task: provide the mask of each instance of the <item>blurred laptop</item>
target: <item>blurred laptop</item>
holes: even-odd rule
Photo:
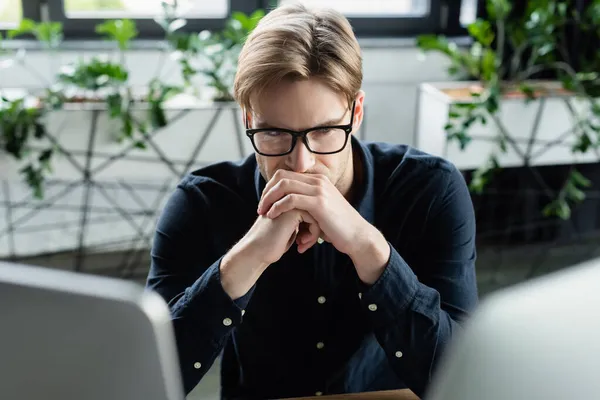
[[[428,400],[529,400],[600,399],[600,260],[595,260],[499,291],[484,299],[465,327],[450,345],[438,369],[429,394],[424,397]]]
[[[24,400],[180,400],[184,399],[173,333],[167,306],[161,297],[132,282],[56,270],[0,262],[0,398]],[[499,291],[485,298],[477,310],[447,349],[425,400],[441,400],[600,399],[600,274],[600,261],[594,261]]]
[[[167,305],[157,294],[147,291],[140,285],[121,280],[76,273],[0,262],[0,399],[12,400],[184,400],[173,333]]]

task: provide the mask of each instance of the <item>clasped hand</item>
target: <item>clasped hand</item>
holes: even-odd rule
[[[258,214],[274,220],[284,213],[295,209],[307,212],[314,220],[321,232],[320,237],[324,240],[330,242],[340,252],[349,254],[356,245],[360,239],[361,233],[369,223],[358,213],[326,176],[315,174],[305,174],[282,170],[278,170],[265,187],[257,209]],[[298,250],[302,253],[316,243],[315,235],[300,230],[296,238]]]

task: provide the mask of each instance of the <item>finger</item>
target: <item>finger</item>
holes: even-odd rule
[[[258,214],[263,215],[268,212],[273,204],[287,195],[294,193],[315,196],[318,194],[318,188],[303,182],[302,181],[287,179],[280,180],[277,184],[267,191],[263,192],[263,196],[258,207]]]
[[[267,183],[264,188],[261,197],[261,201],[269,190],[281,181],[281,180],[286,179],[294,180],[306,183],[312,185],[317,185],[323,180],[328,180],[324,175],[316,174],[299,173],[297,172],[284,170],[280,169],[274,175]]]
[[[302,234],[297,237],[298,245],[298,252],[303,253],[316,244],[322,232],[315,220],[311,215],[306,212],[301,212],[300,215],[305,222],[307,222],[307,226],[308,230],[305,230]]]
[[[306,228],[300,231],[300,232],[296,238],[296,242],[300,247],[300,245],[318,242],[320,237],[322,236],[322,232],[317,225],[310,224],[306,224]]]
[[[295,241],[297,241],[299,230],[299,228],[296,228],[295,232],[293,232],[289,239],[287,244],[286,247],[286,251],[288,251]]]
[[[283,213],[290,211],[294,209],[305,211],[314,216],[315,214],[318,198],[313,196],[294,193],[285,196],[273,204],[265,216],[272,219],[276,218]]]

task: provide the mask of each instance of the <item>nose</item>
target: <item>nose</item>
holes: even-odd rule
[[[315,155],[309,151],[302,139],[299,137],[293,151],[289,154],[286,160],[287,167],[291,170],[295,172],[303,173],[310,170],[315,164]]]

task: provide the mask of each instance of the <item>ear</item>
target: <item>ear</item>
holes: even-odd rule
[[[242,116],[242,122],[243,126],[247,129],[252,127],[252,113],[245,109],[242,109],[241,118]]]
[[[365,92],[362,90],[360,90],[357,95],[355,99],[354,119],[353,124],[353,134],[359,131],[363,121],[364,117],[364,108]]]

